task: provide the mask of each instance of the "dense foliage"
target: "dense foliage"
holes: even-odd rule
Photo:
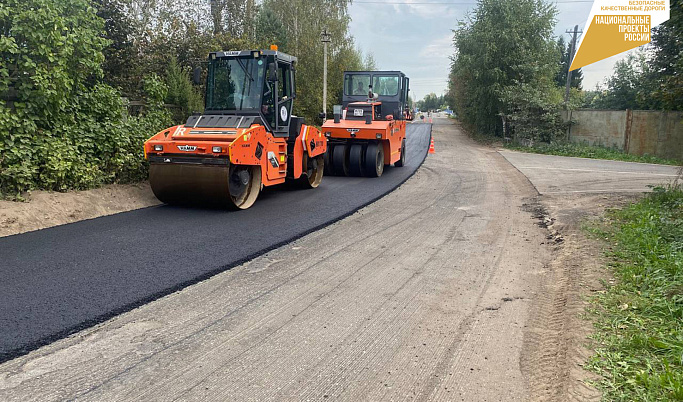
[[[258,4],[252,0],[219,0],[215,1],[195,0],[163,0],[152,2],[141,0],[97,0],[104,9],[99,12],[106,20],[106,36],[112,43],[104,52],[116,57],[105,60],[106,81],[133,99],[139,97],[143,91],[138,78],[152,72],[162,77],[173,76],[175,85],[170,85],[167,103],[174,103],[179,99],[192,99],[196,97],[190,87],[190,72],[196,67],[205,68],[208,53],[212,51],[267,48],[274,43],[282,51],[298,57],[297,74],[297,99],[294,112],[315,123],[323,107],[322,102],[323,45],[320,39],[322,30],[326,29],[331,35],[328,64],[328,110],[337,102],[342,88],[342,71],[364,68],[363,56],[355,47],[353,39],[348,32],[349,21],[348,10],[349,0],[266,0]],[[198,108],[183,105],[183,115]],[[188,84],[179,83],[178,67]],[[195,88],[201,95],[204,88]]]
[[[463,122],[480,133],[503,135],[503,122],[519,137],[537,138],[541,134],[552,136],[562,132],[558,111],[563,92],[554,84],[558,68],[558,48],[551,34],[555,23],[556,8],[541,0],[481,0],[468,20],[461,22],[454,35],[455,54],[452,59],[450,79],[449,98],[453,100],[456,113]]]
[[[446,108],[443,106],[447,106],[445,96],[439,96],[434,93],[430,93],[425,96],[422,100],[416,102],[416,106],[422,111],[428,111]]]
[[[0,102],[0,193],[9,196],[16,196],[22,192],[34,188],[57,190],[90,188],[107,182],[138,180],[144,176],[145,168],[141,148],[143,138],[169,122],[167,114],[160,106],[166,89],[158,80],[150,79],[145,81],[150,98],[149,113],[142,117],[124,120],[124,106],[118,91],[102,82],[103,49],[107,47],[108,41],[100,36],[104,23],[87,0],[8,0],[0,5],[0,93],[13,102]]]
[[[463,123],[479,135],[504,135],[525,143],[539,141],[546,142],[562,140],[567,126],[561,117],[561,110],[574,108],[683,110],[683,0],[672,0],[671,5],[671,19],[653,30],[652,44],[616,63],[613,76],[606,81],[606,88],[589,91],[582,90],[583,75],[580,69],[573,72],[569,100],[564,98],[570,54],[570,47],[563,38],[552,39],[556,10],[544,0],[502,1],[480,0],[473,13],[454,30],[454,53],[449,78],[449,87],[445,100],[454,110]]]
[[[52,190],[83,189],[107,183],[140,180],[147,176],[142,150],[143,141],[162,128],[184,120],[191,112],[203,110],[203,86],[194,86],[190,79],[193,68],[205,68],[207,55],[210,51],[246,49],[277,44],[281,50],[298,56],[296,112],[315,124],[322,107],[322,45],[319,34],[325,27],[332,36],[329,52],[328,111],[341,94],[343,69],[361,69],[374,62],[357,51],[348,32],[348,0],[266,0],[259,5],[253,0],[157,0],[5,0],[0,5],[0,197],[18,197],[24,191],[38,188]],[[128,117],[126,99],[146,101],[141,113]]]

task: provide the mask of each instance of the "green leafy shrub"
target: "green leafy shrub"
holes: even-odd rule
[[[184,122],[192,112],[199,112],[203,111],[203,97],[201,93],[197,91],[190,80],[191,69],[187,68],[182,68],[176,61],[172,61],[168,66],[165,84],[168,86],[168,93],[166,97],[166,102],[178,106],[178,108],[173,110],[173,120],[178,123]]]
[[[139,180],[147,176],[142,146],[145,139],[171,123],[169,112],[162,108],[167,91],[166,85],[155,76],[147,78],[144,85],[149,105],[145,115],[126,120],[124,107],[118,90],[101,83],[103,54],[107,41],[100,37],[104,22],[86,0],[8,0],[0,5],[0,92],[4,98],[13,98],[12,104],[0,101],[0,196],[13,198],[28,190],[39,189],[62,191],[69,189],[85,189],[111,182]]]
[[[562,106],[562,95],[560,89],[554,86],[554,83],[546,78],[532,83],[516,83],[501,91],[501,97],[507,110],[506,117],[510,123],[515,141],[526,140],[530,143],[541,141],[548,143],[564,136],[568,125],[563,120],[560,113]]]

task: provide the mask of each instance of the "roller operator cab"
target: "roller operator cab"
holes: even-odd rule
[[[409,109],[407,103],[409,88],[409,78],[401,71],[346,71],[344,75],[344,87],[342,105],[335,106],[334,118],[326,120],[321,128],[328,141],[328,150],[325,156],[325,167],[327,174],[376,177],[381,176],[385,166],[393,164],[398,167],[405,165],[406,151],[406,121],[409,116]]]
[[[191,115],[186,123],[161,131],[145,142],[144,151],[150,165],[150,184],[155,195],[162,202],[176,204],[208,204],[245,209],[253,204],[262,188],[283,183],[287,180],[299,180],[305,187],[316,188],[322,181],[327,140],[317,128],[304,124],[303,119],[291,114],[295,96],[295,72],[296,58],[278,51],[275,46],[269,50],[258,50],[217,52],[209,54],[204,113]]]

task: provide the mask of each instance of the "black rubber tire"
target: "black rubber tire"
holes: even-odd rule
[[[334,173],[339,176],[349,176],[348,159],[348,147],[343,144],[339,144],[334,147],[332,156],[332,160],[334,167]]]
[[[304,188],[312,189],[317,188],[320,184],[323,178],[324,174],[324,157],[325,156],[321,155],[311,158],[306,155],[304,157],[304,164],[303,168],[304,172],[300,180],[300,181]]]
[[[326,153],[325,151],[324,158],[324,175],[329,176],[333,176],[334,174],[334,169],[332,161],[332,154],[334,146],[332,144],[328,143]]]
[[[376,143],[369,143],[366,149],[365,156],[365,167],[364,172],[366,176],[371,177],[379,177],[382,175],[384,168],[384,154],[383,145]]]
[[[352,176],[363,176],[363,164],[364,150],[362,144],[354,144],[350,146],[349,155],[349,174]]]
[[[396,162],[394,163],[395,167],[402,167],[405,165],[406,151],[405,138],[402,142],[402,144],[400,152],[400,159]]]

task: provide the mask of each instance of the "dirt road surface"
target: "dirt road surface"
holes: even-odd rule
[[[554,246],[548,244],[548,231],[538,225],[537,192],[527,179],[495,150],[472,143],[449,120],[435,118],[433,133],[437,153],[429,156],[418,172],[396,191],[343,220],[235,268],[25,355],[0,365],[0,401],[94,400],[206,400],[210,401],[317,400],[369,401],[384,400],[507,401],[534,399],[537,392],[553,386],[531,370],[544,358],[536,344],[524,341],[534,302],[540,299],[538,292]]]
[[[592,324],[583,318],[589,296],[603,289],[602,281],[610,278],[600,241],[588,237],[582,227],[603,215],[607,208],[620,207],[636,201],[655,186],[664,186],[677,180],[679,172],[677,167],[638,163],[530,154],[500,150],[501,155],[527,176],[539,193],[537,211],[548,231],[548,242],[553,243],[553,259],[547,266],[537,286],[537,295],[527,320],[522,366],[527,368],[527,377],[533,399],[563,401],[599,401],[602,395],[595,389],[587,385],[587,380],[596,380],[596,376],[582,369],[592,352],[587,338],[592,330]],[[524,363],[527,358],[534,364]]]
[[[533,154],[510,151],[499,152],[529,179],[540,193],[544,195],[552,195],[565,196],[573,194],[600,194],[639,193],[650,191],[652,186],[664,184],[674,181],[678,176],[680,167],[662,165],[569,157]]]

